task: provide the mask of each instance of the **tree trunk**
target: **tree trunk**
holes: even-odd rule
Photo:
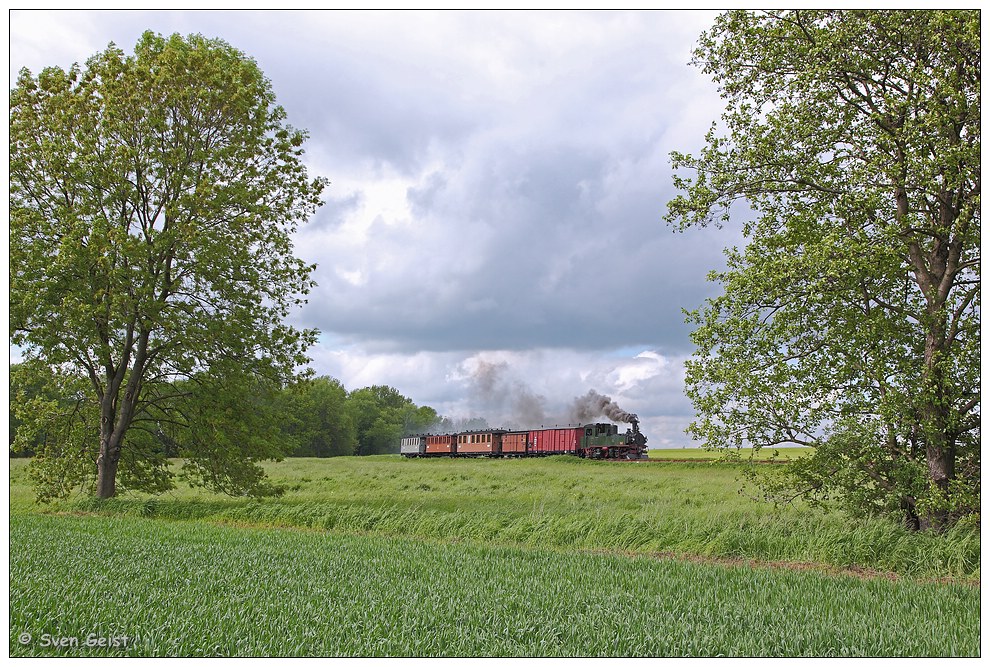
[[[97,473],[96,494],[98,498],[104,499],[113,497],[116,492],[116,476],[120,455],[120,442],[116,435],[115,421],[116,403],[112,394],[108,393],[103,396],[101,403],[100,436],[100,446],[97,461]]]
[[[940,531],[946,528],[949,523],[948,497],[949,493],[949,483],[955,476],[954,453],[951,448],[941,447],[929,444],[926,449],[926,459],[929,471],[929,479],[933,486],[931,492],[938,496],[935,509],[930,510],[920,517],[920,526],[922,530],[931,530]]]
[[[917,531],[921,530],[921,520],[916,511],[916,499],[911,496],[902,496],[900,503],[900,507],[904,513],[904,523],[905,527],[912,531]]]
[[[950,413],[945,392],[946,380],[943,364],[946,344],[946,329],[943,318],[937,313],[932,313],[926,338],[922,398],[923,402],[920,409],[921,429],[924,435],[926,460],[931,492],[937,496],[935,504],[936,509],[926,512],[920,517],[922,529],[942,530],[948,525],[949,482],[955,478],[955,443],[950,427]]]
[[[946,390],[948,383],[944,366],[950,342],[946,306],[959,262],[959,246],[936,235],[929,251],[925,253],[916,242],[909,245],[909,256],[917,283],[926,301],[926,310],[922,321],[925,328],[925,339],[922,382],[918,411],[920,419],[920,430],[923,435],[928,473],[935,508],[919,515],[921,529],[941,530],[948,525],[949,482],[955,478],[955,436],[951,428],[951,411]],[[943,205],[941,222],[951,228],[954,221],[948,209]],[[898,200],[898,210],[901,215],[906,211]]]
[[[120,445],[113,445],[107,441],[101,441],[100,454],[97,460],[97,477],[96,494],[98,498],[105,499],[115,496],[116,492],[116,477],[120,454]]]
[[[147,358],[147,349],[150,332],[146,330],[139,337],[133,366],[121,397],[117,398],[117,393],[125,377],[126,357],[113,376],[115,381],[108,383],[108,389],[101,401],[100,440],[100,449],[97,461],[97,475],[96,496],[103,499],[114,497],[116,493],[116,477],[125,435],[133,420],[142,384],[141,380]]]

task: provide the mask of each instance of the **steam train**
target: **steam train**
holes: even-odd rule
[[[648,459],[645,435],[640,432],[638,419],[632,418],[630,430],[619,434],[619,427],[609,423],[598,423],[575,426],[514,431],[499,429],[478,430],[442,435],[419,435],[403,438],[400,443],[400,454],[406,458],[421,457],[527,457],[557,455],[571,455],[593,459]]]

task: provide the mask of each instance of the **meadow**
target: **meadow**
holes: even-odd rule
[[[16,655],[109,654],[152,655],[975,655],[979,653],[979,533],[961,530],[944,537],[913,534],[886,520],[852,522],[838,511],[825,515],[799,505],[775,508],[740,494],[740,466],[721,463],[604,463],[561,457],[538,460],[411,460],[383,457],[289,460],[268,466],[269,475],[287,491],[272,499],[228,498],[185,487],[158,498],[130,494],[104,503],[80,497],[49,508],[33,504],[23,461],[11,460],[11,653]],[[55,648],[39,639],[90,635],[140,637],[126,646]]]

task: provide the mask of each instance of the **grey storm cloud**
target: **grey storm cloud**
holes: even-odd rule
[[[315,127],[347,128],[373,165],[389,164],[410,182],[405,190],[408,224],[390,227],[383,216],[370,226],[364,243],[352,245],[343,260],[328,243],[326,253],[310,253],[322,288],[305,317],[323,329],[381,349],[473,350],[561,345],[589,349],[644,344],[681,352],[689,347],[682,308],[694,308],[714,292],[704,274],[722,265],[721,246],[707,231],[688,236],[672,234],[661,221],[665,202],[672,194],[668,152],[683,148],[678,131],[685,124],[670,102],[705,91],[686,66],[688,43],[678,53],[681,69],[660,68],[669,48],[646,28],[636,31],[640,43],[608,41],[553,57],[535,47],[538,74],[503,92],[489,90],[492,80],[487,74],[454,76],[456,55],[436,56],[432,61],[440,72],[415,78],[416,67],[373,52],[365,60],[343,49],[344,60],[327,66],[329,79],[348,71],[347,81],[367,84],[362,90],[345,87],[341,106],[329,105]],[[648,24],[658,19],[649,15],[629,15]],[[422,82],[422,89],[409,84],[410,77]],[[369,210],[377,202],[368,194]]]
[[[390,235],[379,225],[362,250],[383,263],[361,285],[353,285],[323,269],[316,277],[326,288],[314,301],[320,327],[360,339],[372,339],[414,349],[492,349],[558,345],[583,348],[653,344],[675,351],[686,350],[688,343],[682,308],[695,308],[713,292],[704,273],[722,264],[721,247],[706,230],[692,235],[674,234],[662,224],[662,198],[642,181],[611,181],[615,157],[598,148],[535,145],[495,160],[479,157],[453,174],[427,176],[421,186],[410,188],[407,197],[415,222],[410,231]],[[641,179],[664,176],[654,164]],[[712,242],[698,244],[699,234]]]

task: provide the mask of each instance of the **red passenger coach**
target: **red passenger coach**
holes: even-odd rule
[[[529,440],[530,444],[529,453],[537,455],[566,454],[576,454],[584,431],[582,427],[576,428],[562,428],[535,430],[529,432]]]
[[[451,435],[431,435],[426,437],[426,444],[425,451],[426,455],[452,455],[455,451],[454,446],[455,436]]]
[[[500,430],[490,430],[486,431],[461,433],[457,435],[457,446],[456,451],[458,455],[479,456],[499,456],[502,452],[502,437],[505,432]]]

